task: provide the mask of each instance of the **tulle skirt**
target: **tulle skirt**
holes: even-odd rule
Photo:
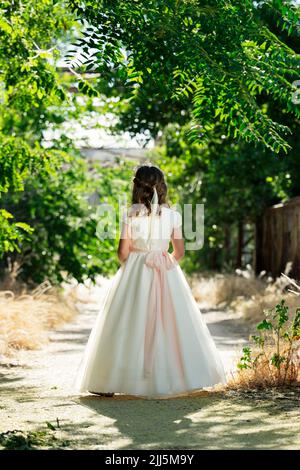
[[[113,278],[89,338],[75,381],[75,388],[77,392],[122,393],[152,398],[176,395],[225,382],[225,374],[219,354],[182,271],[179,265],[170,255],[157,252],[132,252]]]

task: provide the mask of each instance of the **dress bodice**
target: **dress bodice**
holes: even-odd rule
[[[148,215],[130,216],[126,214],[123,218],[123,223],[128,224],[128,231],[132,244],[132,249],[137,250],[146,251],[159,250],[163,251],[168,250],[172,233],[175,228],[179,228],[182,224],[182,218],[179,212],[166,207],[161,207],[161,215]]]

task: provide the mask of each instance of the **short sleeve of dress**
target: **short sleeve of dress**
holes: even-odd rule
[[[130,228],[130,218],[128,214],[128,211],[124,211],[121,218],[121,238],[130,238],[131,233]]]
[[[127,211],[124,211],[124,212],[121,219],[121,224],[122,226],[127,225],[129,225],[129,217]]]
[[[181,227],[182,225],[182,216],[180,212],[176,211],[174,211],[173,214],[173,228],[176,229]]]

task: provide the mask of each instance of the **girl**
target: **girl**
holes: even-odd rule
[[[210,386],[225,381],[225,376],[222,364],[211,336],[203,319],[178,262],[184,256],[184,242],[182,236],[182,221],[180,213],[169,208],[166,202],[167,188],[162,171],[155,166],[143,165],[137,169],[133,182],[132,207],[123,218],[121,237],[119,242],[118,255],[121,266],[113,280],[89,339],[76,380],[76,390],[83,392],[88,391],[92,393],[110,395],[117,392],[151,398],[156,398],[176,395]],[[173,248],[172,254],[168,253],[170,240]]]

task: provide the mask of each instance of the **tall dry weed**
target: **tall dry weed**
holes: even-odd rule
[[[236,274],[221,274],[201,276],[192,275],[190,282],[195,299],[201,304],[209,308],[228,308],[236,312],[250,322],[256,322],[263,318],[263,311],[272,307],[278,302],[278,298],[282,298],[290,308],[296,308],[300,307],[300,297],[291,294],[288,289],[291,281],[288,277],[280,276],[276,280],[266,277],[264,272],[259,276],[255,276],[253,271],[249,266],[244,270],[236,270]]]
[[[73,300],[54,289],[48,283],[44,283],[29,294],[23,294],[19,295],[10,290],[0,291],[0,354],[5,356],[10,355],[16,350],[21,349],[38,349],[48,341],[48,335],[49,331],[72,319],[77,311]]]

